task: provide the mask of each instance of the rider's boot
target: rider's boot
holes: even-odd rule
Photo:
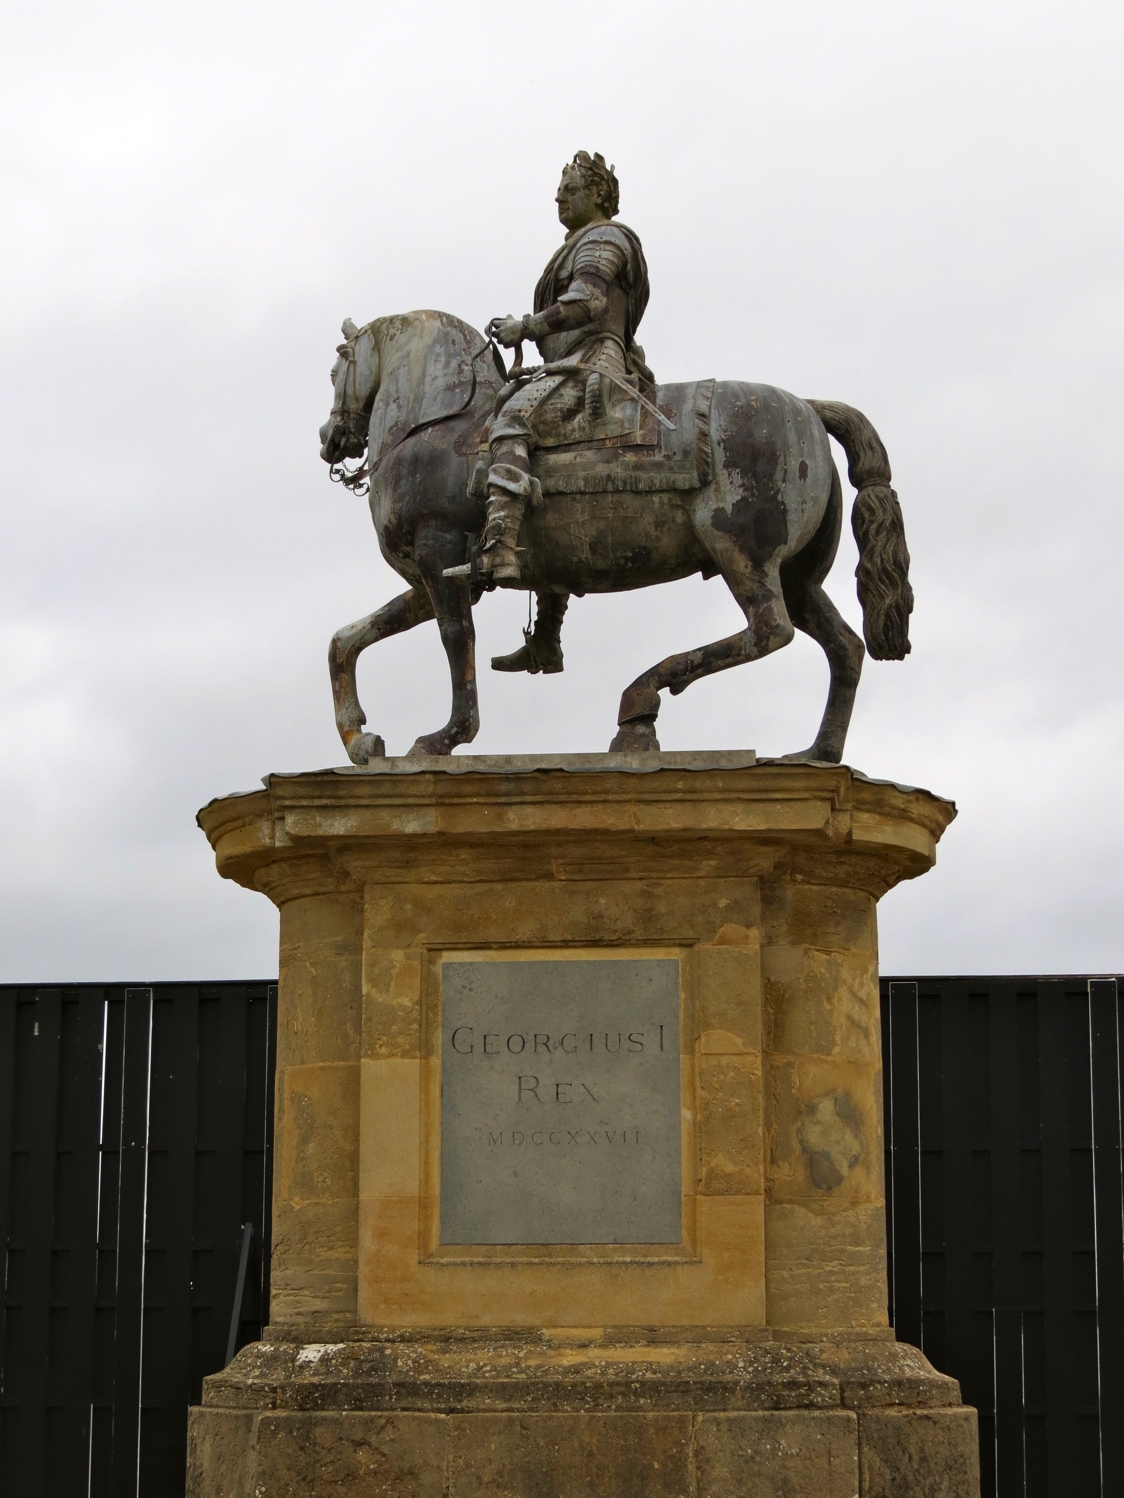
[[[535,622],[533,632],[525,631],[525,644],[508,655],[492,657],[491,668],[496,671],[553,674],[561,672],[564,668],[560,636],[562,621],[568,607],[569,595],[565,593],[538,592]]]
[[[486,519],[479,560],[479,572],[495,584],[517,587],[520,581],[518,537],[522,520],[531,492],[529,462],[525,459],[526,467],[511,461],[494,461],[488,473]],[[504,451],[503,458],[518,457],[516,453]]]

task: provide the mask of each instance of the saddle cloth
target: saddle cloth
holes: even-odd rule
[[[715,380],[657,386],[647,397],[674,426],[670,430],[637,400],[625,400],[613,407],[611,422],[613,435],[593,436],[585,440],[537,445],[531,452],[532,473],[544,494],[559,494],[684,490],[702,488],[711,478],[710,410]],[[469,492],[478,497],[485,495],[490,455],[474,432]]]

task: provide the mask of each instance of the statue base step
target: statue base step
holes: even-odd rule
[[[773,1498],[973,1498],[979,1491],[976,1413],[961,1404],[957,1382],[936,1373],[917,1349],[877,1336],[806,1341],[711,1328],[658,1330],[641,1339],[577,1329],[534,1333],[495,1330],[364,1333],[364,1339],[312,1344],[275,1339],[245,1348],[226,1371],[207,1379],[203,1406],[192,1412],[189,1498],[441,1498],[684,1498]]]

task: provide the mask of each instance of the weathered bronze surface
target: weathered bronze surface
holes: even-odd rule
[[[837,763],[842,756],[865,649],[821,587],[837,552],[843,496],[827,438],[834,435],[848,455],[866,647],[877,660],[905,658],[912,598],[903,523],[885,449],[867,417],[845,404],[803,400],[767,385],[712,381],[658,386],[634,337],[648,298],[647,270],[638,236],[617,222],[617,177],[601,158],[579,153],[564,173],[557,200],[568,236],[539,281],[532,315],[492,319],[486,337],[448,313],[422,311],[345,325],[333,372],[334,406],[321,432],[321,455],[347,486],[367,492],[382,554],[409,585],[406,593],[334,635],[329,654],[338,728],[351,760],[361,765],[386,753],[382,736],[367,732],[355,682],[356,658],[368,645],[436,617],[452,675],[452,713],[443,729],[417,738],[410,754],[448,754],[479,731],[472,608],[486,588],[511,585],[538,594],[538,619],[521,650],[492,661],[496,670],[561,671],[560,625],[569,594],[622,591],[691,576],[722,576],[745,615],[746,627],[727,638],[668,657],[642,674],[623,692],[612,751],[654,750],[661,689],[678,694],[701,677],[768,655],[802,630],[823,646],[831,684],[821,725],[810,748],[790,757]],[[522,367],[522,341],[534,338],[545,362],[534,370]],[[507,371],[496,343],[519,349]],[[348,473],[343,463],[366,455],[361,467]]]

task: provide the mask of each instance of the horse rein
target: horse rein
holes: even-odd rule
[[[337,354],[343,358],[347,366],[338,400],[334,403],[329,415],[329,420],[343,423],[349,438],[355,436],[355,423],[361,415],[357,408],[357,400],[349,405],[347,401],[347,388],[350,381],[353,397],[357,397],[355,386],[357,378],[357,362],[354,343],[371,325],[367,324],[355,332],[350,339],[337,347]],[[355,471],[348,471],[342,462],[330,466],[329,475],[332,481],[340,483],[355,494],[362,496],[369,492],[369,469],[365,459]]]

